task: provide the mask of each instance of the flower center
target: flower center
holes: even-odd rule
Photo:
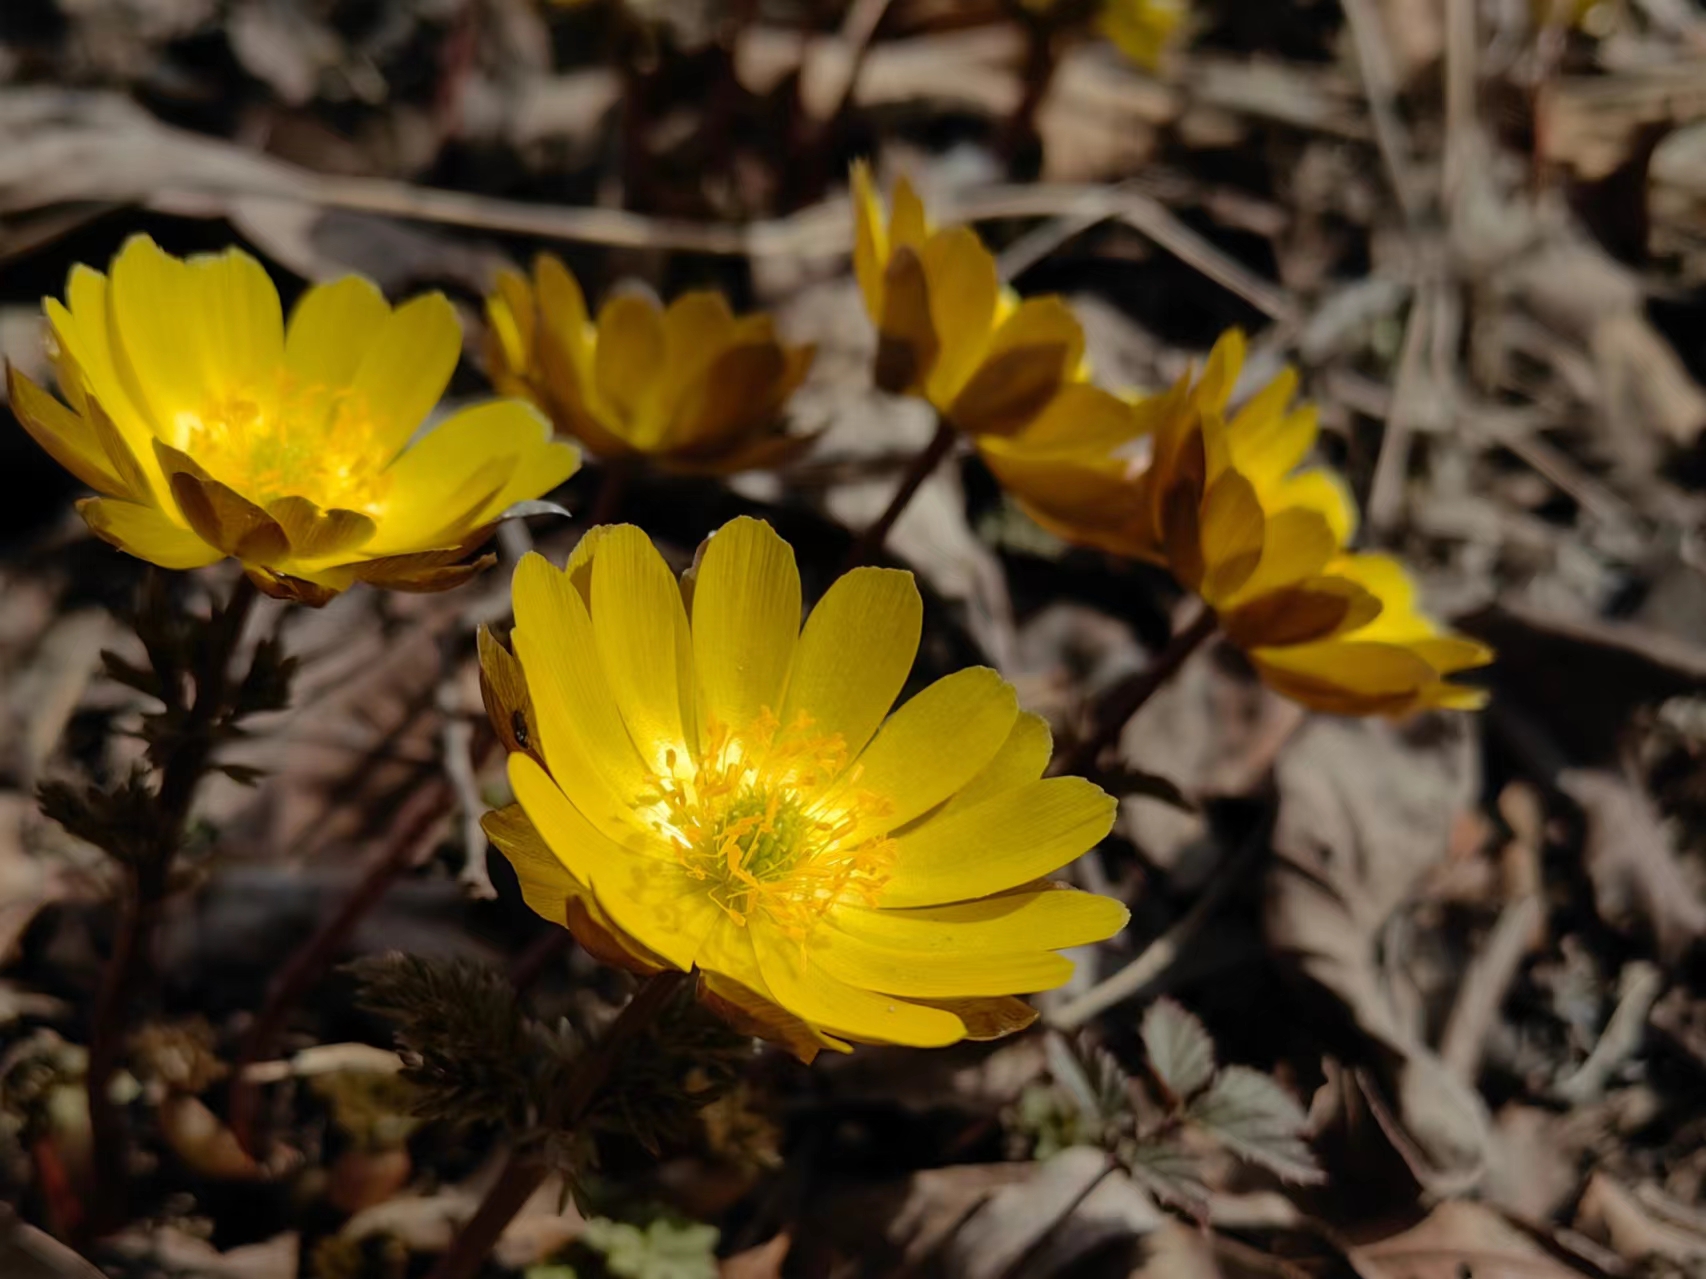
[[[889,807],[885,798],[857,789],[857,777],[844,777],[847,753],[839,735],[814,734],[804,715],[783,732],[774,714],[766,710],[741,734],[714,722],[706,728],[707,748],[701,760],[684,768],[672,751],[663,772],[654,775],[653,823],[691,877],[704,883],[712,900],[743,928],[757,913],[791,936],[803,939],[824,912],[847,896],[872,905],[889,875],[894,843],[885,837],[860,837],[860,827]]]
[[[276,399],[243,390],[207,399],[199,413],[179,416],[176,446],[199,462],[211,475],[260,505],[285,496],[304,497],[323,509],[338,508],[372,512],[388,487],[382,471],[391,458],[383,446],[382,430],[363,395],[349,388],[299,383],[285,373]]]

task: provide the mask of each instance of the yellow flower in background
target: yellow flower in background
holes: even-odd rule
[[[1096,22],[1103,35],[1137,66],[1152,71],[1158,68],[1164,55],[1174,42],[1189,10],[1183,0],[1103,0]]]
[[[1147,523],[1138,498],[1137,477],[1142,473],[1147,448],[1173,404],[1169,397],[1145,397],[1132,402],[1083,382],[1066,385],[1038,416],[1012,436],[979,438],[979,454],[1008,495],[1040,526],[1068,542],[1127,556],[1157,559],[1146,533]]]
[[[49,298],[50,353],[68,408],[14,369],[9,371],[10,402],[26,429],[56,460],[103,496],[80,501],[79,511],[99,537],[165,569],[190,569],[233,555],[266,593],[319,605],[357,581],[402,590],[436,590],[458,585],[484,565],[462,563],[513,505],[540,497],[571,475],[579,462],[573,447],[551,442],[548,424],[527,404],[493,401],[457,413],[411,445],[411,439],[441,397],[459,356],[462,332],[449,301],[433,293],[393,309],[370,282],[352,277],[308,290],[285,325],[277,291],[260,264],[238,250],[180,261],[139,235],[126,243],[106,276],[80,265],[70,276],[65,304]]]
[[[593,323],[578,283],[558,258],[541,254],[530,279],[505,271],[487,305],[489,324],[488,363],[499,390],[531,399],[549,414],[561,432],[576,437],[601,459],[643,455],[677,471],[722,474],[781,465],[808,445],[811,437],[787,434],[783,409],[812,366],[814,347],[783,345],[768,314],[735,317],[719,292],[688,292],[665,308],[649,297],[623,293],[608,298]]]
[[[1039,524],[1070,542],[1160,563],[1216,612],[1223,634],[1246,652],[1272,687],[1316,709],[1343,714],[1402,713],[1431,706],[1467,708],[1481,704],[1481,691],[1449,683],[1448,675],[1491,661],[1491,652],[1477,642],[1443,631],[1418,611],[1412,584],[1399,564],[1388,557],[1344,552],[1355,526],[1355,506],[1337,475],[1303,465],[1319,433],[1312,406],[1293,406],[1297,377],[1286,369],[1228,418],[1226,410],[1245,357],[1243,335],[1231,330],[1217,344],[1199,378],[1186,377],[1168,391],[1125,406],[1127,433],[1105,401],[1085,401],[1050,431],[1047,413],[1031,429],[982,452],[1001,483]],[[1149,455],[1142,461],[1113,453],[1133,429],[1140,430]]]
[[[1275,689],[1319,711],[1344,714],[1401,714],[1428,707],[1469,708],[1482,704],[1482,692],[1447,682],[1450,674],[1491,661],[1491,651],[1467,638],[1444,632],[1416,610],[1413,585],[1399,563],[1385,556],[1343,553],[1355,526],[1355,507],[1340,478],[1323,468],[1302,467],[1319,433],[1313,406],[1292,406],[1298,379],[1287,368],[1228,419],[1225,411],[1244,359],[1244,338],[1234,329],[1221,337],[1194,385],[1180,384],[1157,408],[1150,463],[1136,484],[1144,549],[1158,555],[1177,579],[1214,609],[1227,638],[1247,651],[1258,670]]]
[[[1418,610],[1414,585],[1402,565],[1388,556],[1364,553],[1339,556],[1320,573],[1243,608],[1240,635],[1228,624],[1228,635],[1243,645],[1262,678],[1275,690],[1318,711],[1346,715],[1400,715],[1431,708],[1471,710],[1486,704],[1485,690],[1449,682],[1451,675],[1492,661],[1492,650],[1475,640],[1444,630]]]
[[[516,804],[488,816],[487,833],[514,864],[529,904],[603,959],[634,971],[697,970],[701,995],[740,1028],[783,1042],[804,1058],[851,1041],[929,1046],[1003,1034],[1035,1016],[1015,995],[1059,986],[1073,967],[1057,950],[1110,937],[1127,919],[1120,903],[1043,880],[1101,840],[1112,823],[1114,800],[1081,778],[1042,779],[1052,747],[1045,723],[1018,710],[1012,688],[990,669],[964,669],[931,685],[889,714],[912,667],[921,632],[921,600],[910,573],[863,567],[840,578],[801,625],[801,587],[792,551],[766,524],[743,517],[714,533],[679,584],[645,535],[629,525],[592,529],[562,571],[533,554],[515,572],[513,654],[486,634],[481,645],[488,709],[507,746]]]
[[[933,229],[914,190],[904,178],[898,181],[887,217],[867,165],[858,162],[851,171],[856,224],[854,266],[866,308],[879,333],[874,379],[881,390],[925,398],[946,422],[972,437],[1011,435],[1021,430],[1067,385],[1085,380],[1083,331],[1063,298],[1049,296],[1021,300],[1001,284],[995,260],[970,227]]]

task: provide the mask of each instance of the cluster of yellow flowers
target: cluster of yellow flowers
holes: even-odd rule
[[[740,518],[712,535],[679,581],[644,534],[628,525],[589,529],[562,570],[530,554],[514,574],[514,633],[479,637],[484,690],[517,802],[487,817],[489,837],[515,864],[528,902],[608,962],[637,972],[696,971],[701,995],[732,1021],[809,1056],[856,1041],[927,1045],[1005,1034],[1035,1016],[1016,995],[1059,986],[1072,967],[1057,951],[1112,936],[1127,918],[1119,903],[1047,882],[1108,832],[1115,803],[1086,780],[1048,777],[1051,734],[993,670],[947,675],[891,713],[919,646],[922,604],[910,573],[861,567],[837,580],[806,618],[794,553],[765,523]],[[783,343],[768,316],[735,317],[719,294],[691,293],[666,307],[632,293],[611,297],[594,317],[561,261],[541,256],[530,278],[505,274],[488,303],[487,366],[504,398],[468,407],[422,433],[461,355],[461,326],[442,295],[393,306],[355,277],[309,289],[286,322],[277,292],[259,263],[238,251],[180,261],[138,236],[104,274],[78,267],[62,301],[47,300],[51,357],[66,403],[9,369],[11,406],[42,447],[99,494],[79,504],[91,529],[116,546],[165,568],[192,569],[232,556],[266,593],[318,606],[358,581],[403,590],[445,590],[491,560],[469,560],[503,517],[530,511],[578,467],[577,440],[597,455],[713,475],[781,463],[810,442],[788,432],[784,404],[809,371],[813,350]],[[1335,476],[1304,465],[1317,429],[1288,372],[1228,415],[1244,341],[1228,333],[1200,373],[1155,396],[1120,396],[1092,384],[1079,322],[1059,297],[1020,299],[1001,284],[994,259],[969,228],[935,228],[904,181],[885,210],[863,165],[854,169],[856,280],[879,335],[874,377],[884,389],[925,398],[1038,522],[1072,542],[1163,564],[1206,604],[1270,685],[1312,707],[1348,714],[1475,706],[1481,694],[1447,679],[1491,654],[1423,617],[1406,574],[1392,558],[1349,551],[1355,507]]]
[[[1223,335],[1201,373],[1159,395],[1122,397],[1091,385],[1080,326],[1060,298],[1017,299],[999,285],[995,259],[968,228],[933,229],[909,184],[899,182],[887,217],[864,168],[855,168],[856,268],[868,310],[879,332],[875,374],[880,386],[928,399],[943,420],[970,437],[994,476],[1037,522],[1070,542],[1161,564],[1216,612],[1222,630],[1274,688],[1315,709],[1340,714],[1402,713],[1430,707],[1468,708],[1481,704],[1481,691],[1449,682],[1447,676],[1491,660],[1484,645],[1441,629],[1417,609],[1413,584],[1396,560],[1345,549],[1355,529],[1355,504],[1335,474],[1303,464],[1318,434],[1313,408],[1292,406],[1297,376],[1287,369],[1229,417],[1228,405],[1243,362],[1244,341],[1236,330]]]

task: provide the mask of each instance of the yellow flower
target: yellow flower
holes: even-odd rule
[[[1184,21],[1187,11],[1183,0],[1104,0],[1098,16],[1098,25],[1105,36],[1134,64],[1151,71],[1157,68]]]
[[[1001,285],[995,260],[969,227],[933,229],[914,190],[903,177],[897,184],[887,218],[866,164],[858,163],[851,170],[856,224],[854,266],[866,308],[879,333],[874,377],[881,390],[924,397],[951,426],[974,437],[1011,435],[1025,427],[1067,385],[1083,381],[1086,375],[1082,329],[1064,301],[1055,295],[1021,300]]]
[[[1449,682],[1451,674],[1490,663],[1494,653],[1484,645],[1463,635],[1445,631],[1418,610],[1413,583],[1397,560],[1379,554],[1350,554],[1337,557],[1315,577],[1303,579],[1246,606],[1238,623],[1244,634],[1227,633],[1244,645],[1253,664],[1270,687],[1314,709],[1339,715],[1400,714],[1431,708],[1474,710],[1486,703],[1485,691]]]
[[[61,464],[104,496],[82,500],[78,509],[95,533],[121,549],[165,568],[192,569],[232,555],[267,593],[320,605],[358,580],[402,590],[439,590],[461,583],[490,561],[462,563],[509,508],[553,489],[575,470],[579,457],[571,446],[551,443],[547,424],[527,404],[493,401],[459,412],[411,446],[411,438],[443,392],[459,356],[462,334],[451,305],[439,294],[423,296],[393,310],[369,282],[354,277],[309,289],[293,312],[287,331],[276,290],[259,263],[237,250],[179,261],[137,236],[114,259],[110,278],[80,265],[69,277],[66,304],[49,298],[50,354],[70,409],[14,369],[8,370],[12,406],[28,431]]]
[[[593,324],[577,281],[558,258],[543,254],[536,260],[532,280],[505,271],[487,305],[489,324],[488,363],[499,390],[529,398],[552,417],[560,431],[577,438],[599,457],[647,456],[677,471],[723,474],[778,465],[807,447],[811,437],[787,434],[782,408],[812,366],[814,347],[783,345],[768,314],[735,317],[719,292],[690,292],[664,308],[648,297],[620,293],[607,299]]]
[[[1292,407],[1297,376],[1286,369],[1227,420],[1226,409],[1244,359],[1243,335],[1231,330],[1217,343],[1201,375],[1124,410],[1150,446],[1146,463],[1111,455],[1122,434],[1111,413],[1076,415],[1078,423],[1096,423],[1081,435],[1035,428],[983,453],[998,478],[1037,522],[1071,542],[1160,563],[1215,611],[1226,637],[1245,650],[1272,687],[1316,709],[1345,714],[1402,713],[1430,706],[1465,708],[1481,704],[1481,692],[1447,682],[1449,674],[1491,661],[1491,651],[1471,640],[1442,631],[1417,610],[1413,587],[1400,565],[1387,557],[1344,552],[1355,525],[1355,507],[1341,481],[1327,469],[1299,467],[1314,446],[1318,427],[1312,406]]]
[[[484,634],[481,649],[488,709],[507,746],[516,804],[487,817],[487,833],[514,864],[530,906],[568,928],[595,956],[634,971],[697,970],[700,993],[740,1028],[784,1042],[803,1057],[853,1041],[931,1046],[1007,1033],[1035,1016],[1015,995],[1061,985],[1073,966],[1054,951],[1112,936],[1127,919],[1121,904],[1043,880],[1094,845],[1110,828],[1115,802],[1081,778],[1041,779],[1052,749],[1044,721],[1018,710],[1012,688],[990,669],[966,669],[939,680],[888,714],[910,671],[921,633],[921,601],[910,573],[858,568],[835,582],[801,629],[801,586],[791,549],[763,522],[741,518],[713,534],[679,584],[644,534],[629,525],[593,528],[562,571],[532,554],[515,571],[513,654]]]

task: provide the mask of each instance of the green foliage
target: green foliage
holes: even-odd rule
[[[589,1219],[578,1244],[600,1255],[604,1272],[616,1279],[716,1279],[718,1269],[715,1254],[720,1232],[713,1226],[661,1217],[642,1227],[605,1218]]]
[[[440,960],[394,953],[359,960],[350,968],[361,985],[361,1006],[395,1022],[397,1046],[405,1061],[403,1079],[417,1091],[413,1112],[426,1119],[500,1124],[519,1140],[538,1144],[551,1165],[571,1173],[574,1184],[594,1161],[593,1135],[621,1132],[653,1150],[689,1130],[696,1114],[736,1082],[740,1063],[751,1055],[751,1045],[689,999],[673,1000],[619,1060],[577,1124],[563,1109],[587,1046],[567,1023],[545,1024],[526,1013],[504,973],[466,959]]]
[[[1295,1099],[1266,1074],[1243,1066],[1217,1067],[1213,1042],[1199,1020],[1171,1000],[1159,1000],[1148,1009],[1140,1027],[1152,1088],[1145,1092],[1108,1050],[1084,1040],[1052,1035],[1046,1046],[1050,1083],[1027,1088],[1009,1117],[1010,1125],[1040,1159],[1073,1145],[1097,1145],[1109,1151],[1140,1181],[1161,1196],[1199,1213],[1207,1206],[1198,1143],[1188,1140],[1192,1132],[1232,1154],[1293,1182],[1316,1183],[1323,1178],[1304,1139],[1307,1117]]]

